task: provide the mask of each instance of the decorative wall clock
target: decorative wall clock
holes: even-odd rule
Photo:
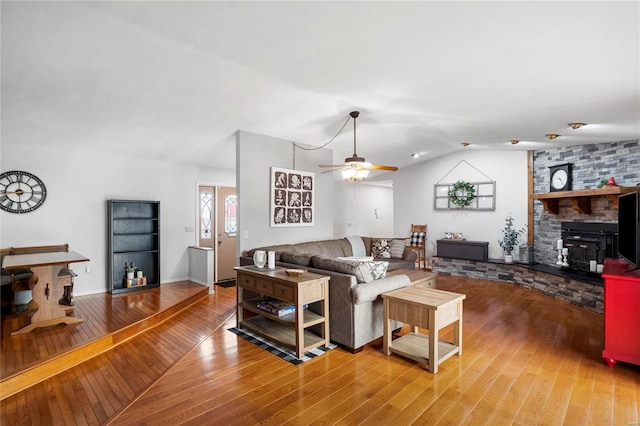
[[[8,212],[15,213],[26,213],[37,209],[43,204],[46,198],[46,188],[43,182],[36,176],[30,173],[22,171],[9,171],[0,174],[0,208]]]
[[[568,191],[572,189],[571,163],[567,163],[550,167],[550,192],[564,191]]]

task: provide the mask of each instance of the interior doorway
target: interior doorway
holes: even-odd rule
[[[230,281],[235,279],[236,251],[237,218],[237,198],[235,188],[209,185],[198,185],[198,192],[198,246],[213,248],[214,276],[214,282],[217,283]]]

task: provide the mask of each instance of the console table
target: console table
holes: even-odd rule
[[[64,290],[63,286],[58,279],[58,274],[68,264],[89,261],[89,259],[75,252],[51,252],[47,253],[40,253],[16,255],[7,255],[3,258],[2,267],[7,270],[18,269],[30,269],[38,279],[32,291],[33,299],[39,307],[31,319],[31,323],[13,332],[12,335],[27,333],[37,328],[60,324],[71,324],[84,321],[79,318],[66,316],[66,310],[58,305],[58,300],[63,296]]]
[[[254,266],[234,267],[237,272],[237,328],[245,328],[272,341],[294,349],[298,358],[303,358],[305,351],[321,346],[330,346],[329,320],[329,301],[328,286],[330,277],[308,272],[298,276],[287,276],[285,269],[280,267],[274,269],[260,268]],[[257,307],[257,303],[267,296],[281,301],[293,303],[296,311],[282,316],[273,315]],[[321,305],[318,314],[303,306],[317,302]],[[319,324],[321,331],[319,336],[308,328]],[[256,315],[249,317],[245,317],[245,310]]]

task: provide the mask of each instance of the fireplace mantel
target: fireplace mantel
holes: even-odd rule
[[[571,200],[573,209],[582,214],[591,214],[591,199],[594,197],[610,197],[614,211],[618,209],[618,195],[635,191],[640,193],[640,187],[605,186],[601,188],[543,193],[532,194],[532,198],[539,200],[543,203],[544,210],[551,214],[559,214],[559,202],[562,198]]]

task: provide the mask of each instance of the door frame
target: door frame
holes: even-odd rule
[[[218,188],[223,187],[235,188],[237,193],[237,185],[219,184],[208,182],[196,181],[195,186],[195,194],[196,194],[194,203],[195,209],[195,213],[193,242],[194,246],[198,246],[199,239],[198,235],[199,229],[200,219],[199,215],[200,203],[199,195],[200,191],[200,186],[210,186],[214,188],[214,216],[212,234],[214,238],[214,283],[218,283],[218,251],[217,240],[218,228],[223,225],[219,224],[217,218],[218,209],[219,207],[217,202]],[[237,256],[237,245],[236,247],[236,258]]]

